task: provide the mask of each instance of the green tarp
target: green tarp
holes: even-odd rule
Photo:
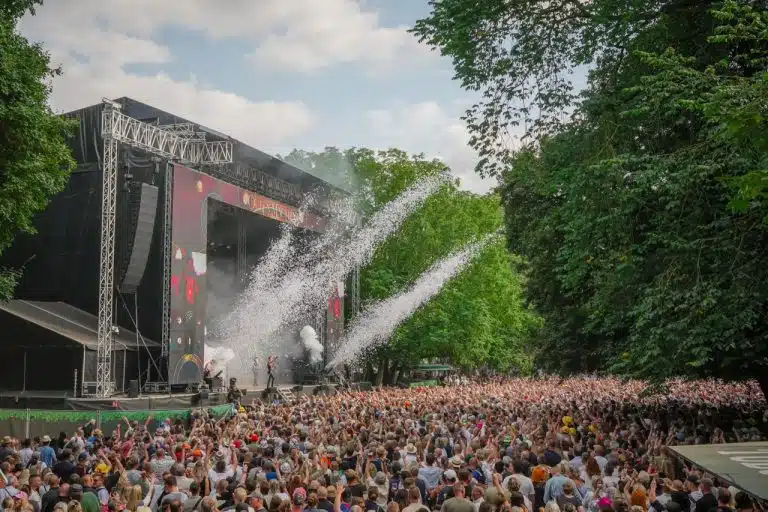
[[[707,445],[676,446],[671,449],[691,463],[711,473],[762,500],[768,500],[768,442],[749,442],[743,443]]]
[[[92,419],[96,420],[100,428],[108,435],[122,422],[122,417],[132,420],[144,421],[151,415],[155,425],[167,418],[188,420],[193,409],[200,409],[196,407],[176,410],[114,411],[97,410],[87,411],[39,410],[17,409],[19,410],[0,409],[0,435],[9,435],[20,439],[44,435],[57,436],[59,432],[64,432],[68,435],[72,435],[76,429]],[[221,418],[232,410],[231,403],[209,407],[205,407],[216,419]]]
[[[414,371],[452,371],[453,367],[449,365],[437,364],[422,364],[415,368],[414,367]]]
[[[440,384],[438,380],[423,380],[425,381],[414,382],[409,384],[410,389],[411,388],[426,387],[430,387],[439,386]]]

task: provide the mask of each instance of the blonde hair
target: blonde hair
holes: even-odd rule
[[[143,493],[142,489],[140,485],[135,485],[130,487],[127,493],[126,500],[126,508],[131,511],[136,511],[140,503],[143,503]]]

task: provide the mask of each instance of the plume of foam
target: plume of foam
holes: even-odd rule
[[[448,176],[436,176],[420,181],[375,213],[366,225],[350,232],[348,227],[337,224],[331,225],[304,255],[297,254],[290,228],[286,228],[279,239],[275,241],[261,261],[251,273],[248,285],[233,309],[221,326],[221,338],[239,354],[250,356],[236,360],[246,369],[254,357],[261,359],[270,354],[280,354],[291,349],[282,343],[278,334],[285,327],[311,316],[324,306],[330,293],[330,283],[340,281],[356,266],[363,266],[370,260],[376,247],[397,230],[407,217],[445,182]]]
[[[352,362],[366,350],[388,341],[397,327],[409,317],[422,305],[438,293],[446,283],[463,270],[489,241],[492,235],[478,242],[471,243],[434,264],[427,270],[405,291],[370,306],[354,320],[347,330],[332,361],[327,365],[327,369],[333,369],[342,364]]]
[[[315,364],[321,361],[324,348],[322,344],[319,340],[315,329],[308,325],[301,328],[299,335],[304,347],[309,353],[311,363]]]

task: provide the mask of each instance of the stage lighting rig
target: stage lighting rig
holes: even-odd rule
[[[210,141],[195,133],[192,126],[164,127],[145,123],[124,114],[120,103],[104,98],[101,119],[101,133],[103,141],[103,152],[100,261],[97,361],[95,395],[99,397],[108,397],[113,393],[114,387],[111,370],[114,331],[113,324],[115,237],[119,144],[125,144],[166,160],[191,165],[211,165],[228,164],[233,161],[233,144],[230,140]],[[169,224],[170,208],[169,185],[172,178],[169,170],[166,176],[165,219],[165,242],[169,242]],[[165,283],[169,282],[170,266],[170,252],[164,249],[165,263]],[[161,341],[164,353],[167,354],[167,329],[164,329],[164,335]],[[163,316],[167,326],[167,306]]]

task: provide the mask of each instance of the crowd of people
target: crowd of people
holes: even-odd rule
[[[680,444],[715,443],[764,439],[768,422],[765,398],[756,383],[672,382],[650,394],[643,382],[584,377],[565,379],[503,379],[466,382],[460,385],[413,389],[385,389],[301,397],[291,402],[238,404],[232,415],[217,420],[203,409],[192,412],[189,422],[149,418],[146,422],[127,421],[111,432],[102,432],[93,421],[72,433],[32,439],[3,439],[0,449],[0,512],[105,512],[126,510],[140,512],[431,512],[750,512],[761,508],[746,493],[682,463],[668,448]]]

